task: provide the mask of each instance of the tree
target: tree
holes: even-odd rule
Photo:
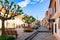
[[[35,22],[36,25],[40,26],[40,22],[41,21],[37,20]]]
[[[27,15],[23,17],[25,18],[21,19],[26,23],[28,23],[28,27],[30,27],[30,23],[34,22],[35,20],[36,19],[32,16],[29,16]]]
[[[2,16],[2,14],[1,10],[2,11],[1,9],[0,12],[0,18],[2,21],[2,35],[5,35],[5,29],[4,24],[5,20],[9,20],[14,18],[15,16],[23,14],[23,11],[22,11],[20,6],[19,5],[15,5],[14,2],[10,2],[7,0],[4,1],[4,2],[1,0],[0,1],[0,5],[2,6],[2,10],[4,7],[5,12],[4,12]]]
[[[32,16],[30,16],[31,20],[31,22],[34,22],[36,19]]]

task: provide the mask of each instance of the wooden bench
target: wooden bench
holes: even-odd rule
[[[24,31],[31,32],[33,31],[33,29],[28,27],[24,27]]]
[[[6,35],[12,35],[16,36],[16,39],[18,35],[16,30],[12,29],[6,29],[5,31]]]

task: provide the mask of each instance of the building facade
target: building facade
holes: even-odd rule
[[[23,16],[22,15],[18,15],[14,17],[16,19],[7,20],[3,23],[5,23],[5,28],[21,28],[19,27],[25,23],[22,21]],[[2,21],[0,19],[0,29],[2,26]]]
[[[60,0],[52,0],[50,1],[49,10],[50,15],[51,13],[50,19],[54,19],[55,21],[51,23],[50,21],[50,27],[52,27],[52,32],[53,34],[58,36],[59,38],[60,36]]]
[[[48,20],[50,16],[50,13],[47,11],[46,10],[45,16],[42,21],[43,22],[43,26],[47,27],[48,29],[49,27],[49,21]]]

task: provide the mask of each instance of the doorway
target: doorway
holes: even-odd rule
[[[54,30],[53,27],[53,23],[52,25],[52,35]]]

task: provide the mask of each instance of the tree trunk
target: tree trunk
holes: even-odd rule
[[[30,23],[28,23],[28,27],[30,27]]]
[[[3,18],[2,23],[2,36],[6,35],[5,34],[5,29],[4,22],[5,20]]]

